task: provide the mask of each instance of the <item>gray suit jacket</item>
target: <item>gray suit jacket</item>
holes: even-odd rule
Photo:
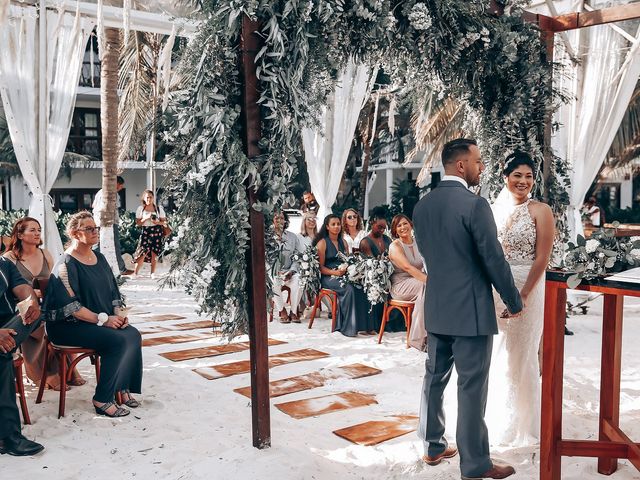
[[[425,260],[428,276],[425,299],[425,321],[427,331],[438,334],[460,336],[475,336],[497,334],[497,323],[492,288],[494,286],[511,313],[518,313],[522,308],[521,299],[497,236],[497,230],[489,204],[485,199],[472,193],[457,181],[444,181],[417,203],[413,214],[414,228],[418,249]]]

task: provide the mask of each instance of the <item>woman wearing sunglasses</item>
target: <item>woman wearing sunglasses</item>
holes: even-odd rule
[[[142,367],[141,337],[139,331],[128,324],[128,319],[122,310],[122,298],[111,268],[103,255],[91,249],[98,241],[98,231],[91,213],[85,211],[74,214],[69,220],[66,229],[71,243],[54,268],[49,281],[43,309],[49,338],[54,344],[78,346],[97,350],[101,359],[100,376],[93,399],[93,405],[97,414],[113,417],[121,417],[130,414],[129,410],[115,404],[116,392],[120,392],[123,404],[132,408],[139,407],[139,402],[132,397],[130,392],[141,393]]]
[[[341,221],[343,233],[343,237],[347,245],[349,254],[359,251],[359,246],[361,241],[366,235],[362,218],[358,212],[354,209],[350,208],[343,212]]]

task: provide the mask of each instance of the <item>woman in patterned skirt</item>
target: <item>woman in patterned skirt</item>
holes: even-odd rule
[[[134,255],[135,267],[134,274],[137,276],[144,262],[149,262],[151,266],[151,277],[154,278],[156,268],[157,256],[161,254],[163,247],[163,228],[166,224],[166,214],[162,207],[155,204],[153,191],[149,190],[145,190],[142,195],[142,205],[137,208],[136,215],[136,225],[142,227],[142,233],[139,239],[138,245]]]

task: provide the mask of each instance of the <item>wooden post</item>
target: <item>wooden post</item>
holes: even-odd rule
[[[566,288],[558,285],[558,283],[546,281],[543,341],[543,358],[542,367],[543,371],[542,392],[540,458],[540,480],[561,480],[561,458],[559,450],[559,445],[562,438],[562,403],[563,381],[564,347],[564,325],[566,306]]]
[[[623,305],[624,295],[605,294],[603,308],[603,328],[601,366],[600,408],[599,425],[599,441],[614,441],[606,434],[607,422],[617,428],[619,424],[619,413],[622,335]],[[607,475],[613,474],[617,469],[617,459],[613,457],[599,457],[598,462],[598,472]]]
[[[251,383],[252,431],[253,446],[260,449],[270,447],[271,443],[268,356],[268,340],[266,291],[265,235],[264,215],[252,207],[257,199],[257,193],[254,188],[248,188],[250,235],[250,249],[247,255],[247,291],[248,295]],[[255,57],[260,48],[259,23],[244,15],[242,21],[242,28],[240,41],[241,57],[242,95],[242,119],[244,130],[245,151],[249,158],[257,158],[260,154],[258,143],[261,135],[259,97],[256,72]]]

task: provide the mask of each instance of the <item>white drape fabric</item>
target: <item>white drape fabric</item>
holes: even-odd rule
[[[46,118],[40,120],[46,124],[46,145],[38,145],[38,88],[39,82],[38,59],[38,11],[33,7],[12,6],[7,20],[0,27],[0,41],[3,46],[0,50],[0,92],[15,153],[22,174],[32,195],[28,213],[40,221],[43,227],[45,245],[55,258],[63,252],[49,193],[58,175],[69,133],[84,50],[89,35],[93,27],[93,21],[69,13],[49,11],[47,15],[47,63],[45,76],[47,84],[46,107]],[[45,155],[39,155],[40,148],[45,148]]]
[[[562,126],[552,140],[552,146],[558,155],[568,159],[571,166],[570,205],[568,215],[570,234],[573,240],[583,232],[580,211],[585,196],[604,161],[627,108],[640,74],[640,28],[637,33],[635,43],[631,43],[607,25],[570,32],[567,36],[579,60],[578,64],[571,64],[562,41],[556,42],[556,58],[567,66],[569,75],[557,76],[553,81],[573,97],[573,101],[560,109],[556,118]]]
[[[360,112],[371,90],[376,72],[363,65],[357,65],[350,60],[338,80],[335,91],[329,98],[320,118],[321,130],[303,129],[302,134],[305,157],[310,184],[320,208],[318,214],[320,221],[330,212],[338,192]]]

